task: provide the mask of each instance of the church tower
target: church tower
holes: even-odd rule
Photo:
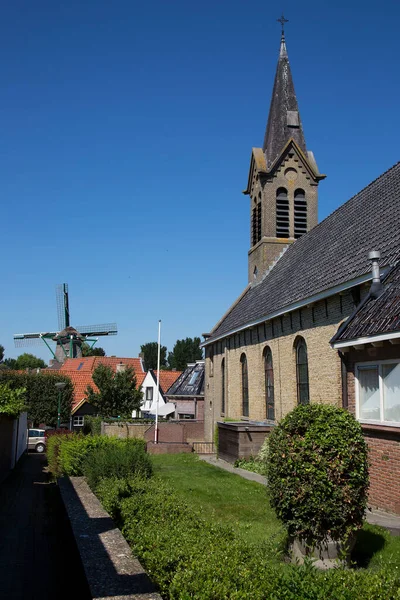
[[[250,169],[247,188],[244,193],[250,196],[250,249],[248,255],[248,280],[255,283],[259,282],[289,244],[314,227],[318,222],[318,182],[326,176],[320,174],[312,152],[307,149],[287,53],[283,27],[285,20],[283,15],[280,20],[282,28],[279,56],[263,148],[252,148]]]

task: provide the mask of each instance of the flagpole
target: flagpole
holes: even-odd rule
[[[158,347],[157,368],[156,401],[156,410],[155,431],[155,435],[154,442],[158,444],[158,413],[159,395],[159,391],[160,369],[160,352],[161,330],[161,320],[159,320],[158,325]]]

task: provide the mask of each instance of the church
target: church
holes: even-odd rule
[[[313,153],[308,149],[299,110],[283,31],[263,147],[252,149],[247,186],[244,193],[249,197],[249,218],[248,285],[209,333],[204,334],[205,362],[205,441],[212,441],[217,423],[235,420],[249,433],[251,423],[261,427],[264,433],[299,403],[328,403],[350,410],[361,423],[371,451],[371,478],[370,501],[372,505],[400,513],[400,343],[400,278],[397,273],[400,256],[400,162],[395,165],[342,205],[322,222],[318,224],[318,188],[325,175],[320,173]]]

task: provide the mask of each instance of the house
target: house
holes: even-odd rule
[[[89,384],[96,391],[98,391],[92,377],[94,370],[100,365],[104,365],[112,368],[114,372],[131,367],[135,372],[137,388],[141,386],[146,375],[144,369],[142,360],[138,358],[100,357],[82,357],[76,358],[66,359],[59,371],[70,378],[74,386],[74,392],[71,416],[71,424],[73,429],[80,429],[84,424],[84,419],[86,415],[91,415],[96,414],[96,409],[86,400],[85,392]]]
[[[160,370],[159,383],[158,408],[157,405],[157,370],[154,371],[150,369],[147,373],[142,383],[143,397],[143,402],[140,413],[140,416],[154,418],[157,412],[159,417],[165,417],[172,416],[175,412],[175,406],[167,398],[165,393],[178,378],[182,373],[179,371],[168,371]],[[132,417],[139,416],[133,411]]]
[[[204,421],[204,360],[199,360],[194,363],[188,364],[187,368],[180,375],[167,392],[166,396],[168,400],[174,404],[175,410],[174,419],[192,419]]]
[[[0,414],[0,483],[15,466],[22,455],[27,449],[27,413],[23,412],[16,418],[8,416],[4,414]]]
[[[388,273],[380,284],[379,270],[376,271],[376,284],[353,313],[339,329],[331,341],[331,346],[341,354],[343,369],[343,405],[351,411],[361,423],[370,449],[370,499],[371,503],[391,511],[400,513],[400,261]]]
[[[205,441],[212,441],[216,423],[228,418],[238,422],[220,425],[219,449],[231,461],[242,446],[229,442],[233,435],[255,441],[257,428],[263,428],[263,438],[278,421],[298,404],[327,403],[348,408],[361,421],[368,443],[380,448],[381,455],[373,454],[371,498],[375,505],[400,512],[399,487],[390,488],[392,481],[387,473],[397,459],[400,423],[385,419],[385,379],[388,368],[378,360],[400,361],[400,348],[390,327],[397,327],[397,301],[393,303],[394,315],[386,308],[382,309],[387,321],[375,317],[377,329],[361,328],[361,321],[374,302],[384,302],[384,298],[373,300],[376,284],[376,261],[368,258],[370,251],[380,250],[380,277],[394,278],[400,255],[400,162],[395,165],[341,206],[322,222],[317,225],[318,185],[323,178],[317,167],[313,154],[307,149],[289,64],[285,40],[282,36],[276,76],[263,148],[253,148],[247,187],[250,209],[250,248],[248,254],[248,285],[210,332],[205,334],[205,390],[204,423]],[[392,392],[390,403],[391,414],[397,414],[396,392]],[[396,367],[388,375],[391,386],[397,377]],[[369,335],[378,335],[369,343],[362,340]],[[354,342],[347,353],[342,351],[348,342]],[[379,414],[377,406],[377,376],[379,383]],[[387,286],[394,286],[394,279],[385,279]],[[393,343],[379,335],[393,336]],[[246,451],[254,450],[246,441]],[[349,317],[348,326],[340,328]],[[226,432],[225,442],[221,433]]]

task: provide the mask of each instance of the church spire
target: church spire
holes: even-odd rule
[[[282,30],[279,56],[266,131],[264,141],[263,148],[266,158],[267,168],[271,166],[283,149],[289,139],[293,138],[304,153],[306,153],[306,145],[297,102],[286,46],[284,31],[284,23],[288,21],[283,16],[278,20],[282,26]]]

